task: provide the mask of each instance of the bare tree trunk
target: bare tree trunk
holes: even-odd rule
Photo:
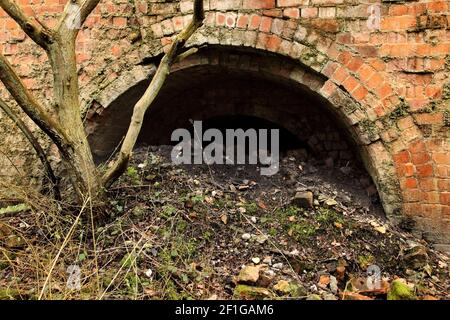
[[[28,18],[14,0],[0,0],[0,5],[21,27],[31,39],[45,50],[49,58],[53,73],[54,83],[54,105],[57,119],[47,112],[44,108],[26,88],[5,57],[0,52],[0,79],[22,109],[50,138],[58,148],[70,177],[76,194],[81,202],[88,197],[92,199],[102,198],[104,188],[113,183],[125,170],[141,129],[145,113],[156,97],[170,72],[171,65],[178,59],[185,58],[190,51],[179,54],[185,43],[202,24],[204,17],[203,0],[194,0],[194,14],[191,22],[174,40],[168,51],[163,58],[156,73],[144,95],[135,106],[130,126],[117,159],[106,173],[100,178],[98,170],[95,165],[82,121],[79,97],[79,88],[75,49],[76,38],[81,26],[100,0],[72,0],[68,1],[57,26],[53,29],[48,28],[35,17]],[[72,20],[76,16],[80,25],[74,25]]]
[[[55,107],[59,118],[59,122],[64,126],[66,133],[70,140],[72,148],[68,152],[68,158],[64,160],[71,174],[74,183],[77,187],[78,196],[85,197],[89,196],[94,199],[102,193],[101,181],[88,143],[82,120],[81,111],[79,100],[79,91],[76,62],[75,45],[75,40],[69,39],[62,34],[57,34],[49,48],[49,55],[54,77],[54,97]]]
[[[65,20],[70,17],[69,10],[71,4],[77,1],[73,0],[68,3],[56,31],[48,28],[37,20],[27,17],[21,9],[13,0],[0,0],[0,6],[16,21],[32,40],[44,49],[49,57],[53,71],[54,79],[54,91],[56,110],[59,119],[55,119],[50,115],[27,89],[4,56],[0,54],[0,79],[22,109],[50,138],[56,145],[61,154],[63,161],[71,179],[74,190],[80,202],[86,197],[94,198],[102,189],[87,141],[81,117],[79,102],[78,78],[77,74],[75,52],[75,40],[79,29],[70,29]],[[100,0],[86,0],[81,6],[80,14],[82,23]]]

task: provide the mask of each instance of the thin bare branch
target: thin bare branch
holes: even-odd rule
[[[81,25],[82,25],[90,14],[96,7],[100,1],[101,0],[85,0],[81,7],[80,14]]]
[[[22,132],[27,139],[33,147],[42,163],[47,174],[49,181],[52,186],[54,195],[57,200],[60,200],[60,192],[58,186],[58,181],[48,160],[44,151],[39,143],[25,123],[21,120],[5,102],[0,98],[0,107],[6,114],[17,126]]]
[[[69,139],[65,135],[63,130],[60,126],[44,109],[35,99],[25,86],[21,80],[14,71],[8,60],[0,53],[0,79],[22,109],[38,126],[41,130],[45,132],[58,147],[60,149],[67,149],[69,143]]]
[[[52,42],[52,32],[47,28],[43,25],[34,21],[25,15],[22,9],[17,5],[15,1],[7,0],[0,0],[0,6],[11,18],[15,20],[28,36],[35,42],[43,48],[47,50],[48,44]]]
[[[191,48],[186,51],[182,53],[181,53],[175,58],[174,63],[178,63],[186,59],[190,56],[198,52],[198,48]]]
[[[194,0],[194,13],[193,18],[189,25],[176,36],[169,49],[162,59],[158,68],[149,86],[142,97],[135,105],[130,125],[118,156],[104,175],[102,179],[103,184],[108,188],[124,172],[127,166],[133,149],[136,143],[139,134],[141,130],[145,114],[152,103],[157,96],[170,72],[171,65],[175,62],[180,50],[186,42],[202,24],[204,19],[204,15],[203,0]]]

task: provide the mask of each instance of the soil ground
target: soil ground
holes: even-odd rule
[[[18,196],[26,209],[13,213],[0,214],[0,299],[36,299],[40,297],[51,299],[234,299],[272,298],[289,299],[384,299],[389,298],[428,299],[450,299],[449,261],[446,256],[433,250],[428,244],[387,221],[371,180],[363,170],[329,161],[319,162],[292,152],[283,156],[278,174],[270,177],[260,176],[257,166],[198,166],[173,165],[170,160],[170,147],[143,147],[135,151],[132,162],[125,176],[112,188],[107,218],[99,222],[91,218],[91,207],[67,209],[50,200],[37,202],[29,190]],[[295,195],[309,192],[314,196],[311,207]],[[377,276],[370,277],[372,270],[380,271],[379,286],[370,285]],[[398,283],[405,284],[407,292],[395,292]],[[80,274],[79,288],[76,282],[78,270]]]

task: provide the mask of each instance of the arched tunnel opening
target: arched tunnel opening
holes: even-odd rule
[[[221,132],[223,136],[226,136],[226,129],[236,130],[241,129],[246,132],[253,129],[257,131],[266,129],[269,133],[272,130],[279,130],[279,150],[282,152],[286,152],[290,150],[303,149],[309,153],[312,153],[312,149],[308,146],[307,142],[303,141],[297,136],[282,126],[269,120],[255,116],[243,115],[225,115],[204,119],[202,122],[203,130],[205,131],[211,129],[217,129]],[[189,129],[192,136],[195,135],[192,125]],[[204,146],[209,144],[209,142],[203,142]],[[270,141],[267,149],[270,149]]]
[[[351,160],[352,156],[349,143],[343,129],[339,127],[339,122],[311,93],[275,79],[269,79],[265,76],[255,73],[225,69],[220,67],[201,66],[191,68],[173,74],[146,116],[144,128],[139,138],[139,143],[145,143],[151,145],[170,144],[171,133],[178,128],[185,128],[192,130],[192,120],[203,120],[205,128],[231,129],[268,128],[277,128],[281,130],[280,147],[283,152],[301,146],[306,147],[316,156],[324,159],[331,157],[339,162]]]
[[[264,71],[259,67],[244,70],[240,68],[230,68],[218,63],[187,66],[171,73],[158,96],[146,114],[141,133],[138,139],[137,147],[173,146],[178,143],[170,140],[175,129],[185,128],[194,136],[192,121],[202,121],[204,130],[214,128],[223,131],[227,129],[280,129],[280,174],[290,181],[289,187],[295,189],[306,185],[289,177],[283,167],[296,160],[295,168],[311,173],[325,167],[321,177],[331,183],[344,183],[353,188],[353,193],[358,192],[377,213],[383,214],[377,192],[372,180],[364,166],[356,145],[342,121],[327,102],[316,93],[307,87]],[[148,85],[148,81],[144,81],[129,89],[104,110],[100,116],[91,123],[90,144],[97,162],[102,162],[108,158],[117,150],[128,127],[134,105],[142,95]]]

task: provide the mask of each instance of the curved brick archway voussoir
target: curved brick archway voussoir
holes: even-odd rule
[[[380,67],[383,63],[381,59],[373,58],[370,63],[357,51],[338,41],[338,37],[335,32],[327,32],[327,24],[301,23],[297,20],[287,20],[280,18],[268,16],[263,12],[258,13],[250,12],[242,13],[238,10],[223,12],[208,12],[205,24],[187,43],[187,47],[196,47],[216,45],[255,49],[278,54],[295,60],[331,80],[325,89],[331,94],[338,86],[365,108],[371,121],[388,114],[398,106],[400,99],[390,81]],[[140,49],[142,57],[156,56],[164,51],[170,43],[173,35],[190,20],[190,14],[182,16],[172,17],[151,25],[152,35],[151,41],[143,43]]]

